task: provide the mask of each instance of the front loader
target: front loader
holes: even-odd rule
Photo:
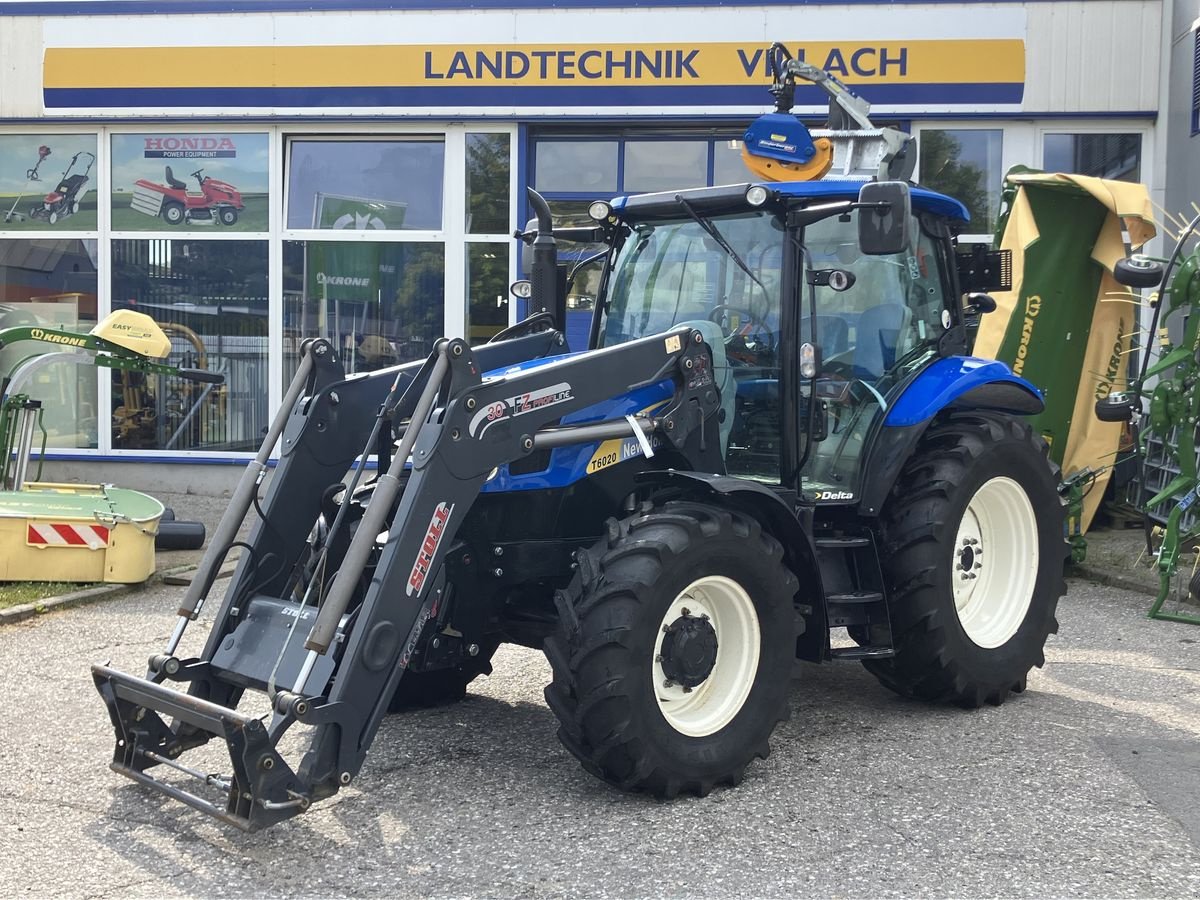
[[[330,343],[313,340],[180,608],[174,632],[143,678],[93,667],[116,732],[115,770],[249,831],[302,812],[356,778],[384,714],[410,705],[458,700],[504,641],[545,649],[554,676],[545,693],[564,745],[590,772],[623,789],[669,797],[739,782],[786,713],[794,661],[860,660],[885,686],[905,696],[975,707],[1021,692],[1055,622],[1066,551],[1057,471],[1023,417],[1043,408],[1039,391],[1001,364],[968,356],[973,327],[992,302],[982,291],[1003,284],[1003,260],[995,254],[958,251],[953,237],[968,219],[962,203],[902,181],[907,142],[840,118],[824,138],[838,177],[824,180],[806,165],[774,167],[775,180],[628,197],[592,204],[593,226],[551,234],[548,209],[531,193],[541,225],[523,236],[538,258],[529,295],[547,308],[564,294],[550,255],[557,237],[606,244],[589,349],[571,353],[549,315],[539,314],[480,347],[443,338],[425,362],[347,378]],[[248,513],[258,517],[199,657],[182,656],[180,640],[209,597],[220,563]],[[229,749],[231,771],[214,775],[186,762],[188,751],[215,738]],[[295,726],[304,726],[302,753],[286,759],[279,742]],[[778,62],[781,84],[806,72]],[[270,703],[266,717],[246,707],[256,695]],[[275,447],[279,464],[259,497]]]

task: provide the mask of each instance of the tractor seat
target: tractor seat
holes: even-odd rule
[[[174,177],[171,167],[167,166],[165,170],[166,181],[171,188],[177,190],[186,190],[186,184]]]
[[[899,304],[882,304],[863,311],[857,320],[853,362],[855,373],[861,379],[872,382],[876,381],[894,365],[901,336],[910,319],[910,311],[907,306]]]
[[[846,351],[849,347],[849,325],[846,319],[837,315],[822,314],[816,316],[816,343],[820,346],[823,358],[827,358]],[[813,339],[810,336],[810,318],[806,315],[801,321],[802,340],[808,341]]]

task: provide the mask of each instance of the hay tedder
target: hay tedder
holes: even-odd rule
[[[554,673],[546,694],[562,743],[590,772],[621,788],[669,797],[739,782],[786,713],[794,661],[856,660],[898,694],[974,708],[1021,692],[1055,624],[1066,550],[1057,472],[1023,416],[1043,409],[1038,391],[1002,364],[969,356],[974,323],[993,303],[983,291],[1003,284],[999,254],[957,252],[954,236],[968,215],[959,201],[909,184],[908,139],[868,127],[865,105],[833,83],[831,128],[810,133],[784,107],[803,65],[777,55],[775,89],[786,128],[758,130],[750,154],[773,143],[772,180],[620,198],[591,205],[592,226],[553,232],[548,205],[530,191],[538,224],[522,235],[532,255],[530,292],[536,314],[481,346],[442,338],[425,361],[347,378],[330,342],[308,340],[295,376],[180,608],[172,635],[141,677],[96,664],[92,674],[115,727],[114,770],[243,829],[255,830],[303,812],[357,778],[385,714],[412,704],[458,700],[504,641],[544,649]],[[556,271],[556,238],[607,244],[588,350],[569,352],[561,332],[564,297]],[[197,656],[181,652],[186,629],[209,600],[221,561],[247,514],[258,519]],[[217,775],[188,762],[190,751],[212,740],[229,750],[229,769]],[[281,740],[294,728],[304,740],[298,754]]]

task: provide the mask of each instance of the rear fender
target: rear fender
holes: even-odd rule
[[[864,468],[858,511],[863,516],[878,516],[904,464],[910,457],[926,429],[937,415],[946,410],[968,410],[975,409],[1004,412],[1015,415],[1035,415],[1045,410],[1042,394],[1032,383],[1013,374],[1007,365],[1001,362],[970,357],[951,357],[935,361],[912,380],[888,411],[882,426],[876,432]]]
[[[825,658],[828,641],[828,630],[820,571],[810,533],[790,506],[778,494],[759,483],[730,476],[678,470],[653,470],[638,474],[639,487],[648,488],[650,496],[671,499],[685,498],[735,508],[754,517],[783,545],[785,562],[799,578],[801,587],[795,599],[796,607],[803,621],[803,631],[797,636],[797,658],[818,663]]]

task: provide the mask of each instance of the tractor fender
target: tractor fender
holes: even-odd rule
[[[670,469],[640,472],[637,477],[639,486],[649,487],[651,496],[663,494],[672,499],[686,498],[734,507],[756,518],[783,545],[785,562],[799,578],[801,587],[796,599],[797,608],[803,619],[803,631],[797,637],[797,658],[815,662],[823,661],[828,640],[828,631],[820,569],[811,535],[792,507],[778,494],[762,484],[733,476]]]
[[[947,407],[992,409],[1022,415],[1038,414],[1045,408],[1042,394],[1033,384],[1014,374],[1006,364],[993,360],[957,356],[937,360],[922,371],[911,381],[888,411],[884,421],[884,427],[911,426],[928,420]]]
[[[877,429],[864,468],[858,508],[861,515],[877,517],[904,463],[908,460],[924,432],[937,414],[948,409],[962,410],[983,409],[1019,415],[1034,415],[1045,410],[1042,394],[1034,385],[1013,373],[1006,364],[997,361],[968,357],[951,357],[938,360],[917,375],[890,408],[881,427]]]

